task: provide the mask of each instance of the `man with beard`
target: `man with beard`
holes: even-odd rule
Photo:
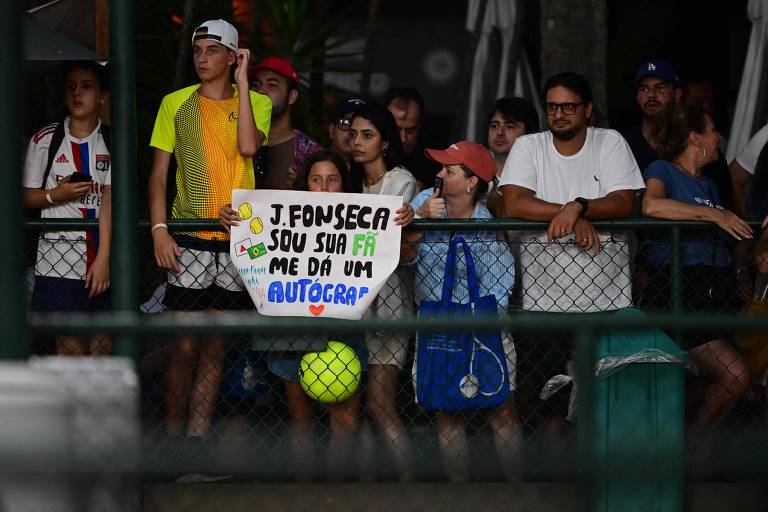
[[[593,108],[591,87],[583,76],[568,72],[549,77],[545,86],[545,106],[549,131],[521,136],[515,142],[506,161],[500,181],[506,212],[510,217],[549,222],[547,232],[521,232],[520,254],[522,281],[523,309],[530,312],[588,313],[618,310],[632,305],[628,234],[621,231],[597,231],[590,221],[628,217],[632,212],[637,191],[645,187],[642,177],[628,144],[616,130],[588,127]],[[567,335],[524,337],[518,340],[520,364],[527,383],[533,386],[531,399],[536,403],[544,383],[555,374],[565,374],[572,341]],[[537,413],[547,420],[547,432],[554,433],[564,426],[563,420],[568,404],[568,393],[561,392],[538,404]]]
[[[267,151],[266,176],[257,176],[256,187],[260,189],[292,189],[296,181],[297,173],[307,156],[322,147],[302,132],[293,128],[291,118],[293,106],[298,99],[300,83],[299,76],[290,62],[280,57],[273,56],[266,58],[253,67],[252,90],[269,97],[272,102],[272,116],[269,137],[270,144]]]
[[[416,89],[405,87],[395,87],[387,91],[383,102],[394,117],[399,131],[403,149],[401,164],[414,175],[417,181],[417,186],[419,190],[430,187],[441,168],[439,164],[426,158],[423,147],[420,143],[419,137],[425,113],[425,103],[422,95]]]
[[[639,167],[642,172],[649,164],[658,159],[656,151],[652,147],[649,139],[653,124],[662,113],[675,107],[681,103],[683,93],[678,76],[670,63],[660,59],[652,59],[643,63],[638,69],[636,75],[636,83],[637,87],[636,98],[641,110],[643,119],[642,124],[623,131],[622,133],[630,147]]]

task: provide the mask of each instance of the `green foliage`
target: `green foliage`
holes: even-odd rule
[[[345,65],[350,58],[357,57],[360,53],[340,53],[339,49],[354,41],[365,37],[365,29],[351,31],[347,30],[353,6],[348,3],[341,6],[326,0],[253,0],[254,24],[250,36],[252,51],[261,58],[271,55],[278,55],[291,61],[299,73],[305,77],[299,100],[294,106],[294,124],[315,139],[325,142],[327,135],[321,122],[327,96],[335,97],[350,92],[324,83],[324,73],[330,71],[358,73],[362,71],[360,67]]]

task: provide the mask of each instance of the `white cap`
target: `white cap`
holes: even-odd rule
[[[192,42],[203,39],[215,41],[234,51],[238,49],[238,43],[239,39],[237,29],[230,23],[222,19],[210,20],[203,23],[194,30],[192,38]]]

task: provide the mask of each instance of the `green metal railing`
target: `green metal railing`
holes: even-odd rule
[[[136,284],[139,278],[136,223],[138,216],[138,182],[136,168],[137,135],[134,37],[135,3],[127,0],[111,0],[110,5],[110,38],[112,78],[112,119],[117,120],[112,141],[112,168],[116,170],[112,175],[113,190],[118,191],[112,197],[113,225],[120,229],[113,229],[111,259],[112,268],[120,269],[119,273],[113,273],[112,286],[112,298],[115,311],[129,312],[137,310],[139,293]],[[135,358],[139,357],[139,345],[126,333],[116,332],[115,349],[117,353]]]
[[[27,330],[36,333],[74,333],[111,332],[116,336],[115,353],[136,358],[139,353],[139,336],[149,332],[174,333],[185,330],[201,332],[232,332],[297,333],[385,328],[392,330],[432,330],[436,327],[416,318],[388,322],[366,319],[355,322],[336,320],[265,318],[254,315],[207,314],[146,316],[138,313],[138,261],[137,242],[141,229],[148,233],[149,223],[137,221],[136,122],[134,35],[135,4],[129,0],[110,0],[110,21],[114,127],[112,155],[114,169],[113,225],[121,227],[113,235],[112,266],[121,270],[113,274],[112,285],[115,310],[112,314],[92,315],[26,314],[22,280],[24,263],[21,251],[8,250],[0,270],[0,321],[6,333],[0,346],[0,358],[17,359],[28,355]],[[669,327],[685,329],[714,327],[768,329],[768,317],[708,315],[698,316],[680,314],[681,262],[679,251],[673,251],[672,276],[673,314],[648,316],[640,319],[618,319],[610,315],[550,314],[544,326],[540,317],[521,313],[481,319],[447,319],[440,328],[513,327],[522,331],[574,331],[577,337],[579,368],[583,375],[589,374],[594,363],[593,342],[597,334],[606,330]],[[0,64],[7,79],[0,81],[0,163],[3,169],[20,169],[17,144],[21,115],[19,98],[23,87],[21,81],[22,1],[7,0],[0,24],[4,47],[0,55]],[[21,247],[23,239],[21,204],[21,172],[11,172],[0,190],[0,216],[6,223],[4,240],[10,248]],[[408,229],[475,229],[518,230],[543,229],[547,224],[512,220],[462,221],[418,220]],[[668,222],[649,219],[628,219],[593,223],[601,229],[670,229],[670,242],[679,248],[682,228],[712,227],[710,223]],[[96,227],[96,221],[62,220],[26,221],[25,230],[36,230]],[[216,221],[169,221],[171,229],[217,229]],[[588,378],[580,387],[584,403],[592,403],[593,383]],[[589,461],[585,459],[583,467],[589,472]]]
[[[405,331],[436,329],[429,323],[416,318],[392,321],[365,319],[353,322],[345,320],[321,319],[268,318],[225,313],[163,316],[148,318],[134,309],[121,308],[112,314],[90,315],[35,314],[30,316],[30,328],[35,332],[63,332],[78,333],[114,331],[123,334],[140,334],[148,332],[172,332],[180,330],[193,330],[203,332],[262,332],[266,333],[297,332],[343,332],[362,329],[383,329]],[[609,315],[548,314],[546,325],[541,325],[540,317],[517,313],[484,319],[449,319],[444,326],[459,329],[482,326],[513,327],[522,331],[548,330],[577,332],[581,330],[600,332],[616,329],[640,329],[644,327],[663,327],[684,329],[725,327],[732,329],[768,329],[768,317],[721,315],[700,315],[682,314],[680,300],[682,262],[679,250],[673,250],[671,270],[673,313],[664,315],[650,315],[640,320],[615,320]],[[507,219],[471,220],[422,220],[415,220],[408,230],[436,229],[445,230],[520,230],[525,231],[546,229],[547,223]],[[688,221],[666,221],[655,219],[641,218],[594,222],[595,227],[602,230],[665,230],[671,233],[670,244],[679,247],[682,229],[712,228],[712,224]],[[97,220],[63,219],[28,220],[24,225],[27,230],[53,230],[97,228]],[[216,220],[173,220],[168,222],[170,230],[222,230]],[[134,348],[120,345],[116,352],[122,355],[135,356]],[[132,288],[131,297],[137,294],[138,280],[131,275],[131,281],[122,285]],[[138,230],[148,232],[150,227],[148,221],[138,221]],[[116,275],[115,280],[124,280],[124,275],[122,271]],[[760,222],[751,222],[752,227],[759,227]],[[279,344],[272,350],[284,350]]]
[[[4,234],[5,241],[11,249],[3,255],[3,263],[0,267],[0,321],[5,335],[0,343],[0,357],[13,359],[26,357],[27,351],[25,325],[25,309],[23,297],[23,253],[15,248],[21,247],[22,232],[21,172],[5,172],[4,184],[0,189],[0,217],[8,222]],[[21,60],[21,46],[23,39],[21,18],[22,0],[8,0],[4,5],[4,12],[0,19],[0,31],[2,35],[3,49],[0,53],[0,67],[3,71],[3,77],[0,81],[0,168],[9,170],[20,169],[18,141],[18,129],[21,125],[21,93],[24,87]]]

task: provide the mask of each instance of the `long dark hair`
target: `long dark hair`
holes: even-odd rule
[[[327,149],[319,149],[308,156],[304,161],[297,181],[296,190],[305,191],[309,191],[308,180],[309,173],[313,165],[320,162],[327,161],[333,164],[339,171],[341,176],[343,192],[352,192],[349,170],[343,157],[333,150]]]
[[[692,132],[702,134],[706,131],[708,115],[701,106],[683,106],[664,113],[652,126],[650,134],[650,143],[660,157],[665,160],[672,161],[684,152],[689,143],[689,137]]]
[[[402,159],[403,151],[398,129],[394,118],[388,109],[382,106],[369,104],[355,113],[352,122],[359,117],[368,120],[380,132],[383,142],[388,142],[388,147],[383,156],[388,171],[400,164]],[[350,168],[352,188],[354,192],[362,192],[365,172],[362,165],[353,161]]]

